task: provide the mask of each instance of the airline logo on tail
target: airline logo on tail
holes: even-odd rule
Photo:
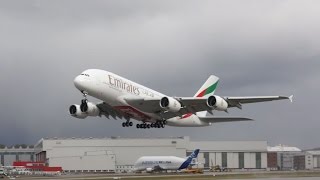
[[[219,80],[219,78],[215,76],[211,75],[194,96],[195,97],[206,97],[206,98],[214,94],[218,84]],[[202,117],[206,116],[207,111],[202,111],[204,112],[197,112],[197,115]],[[194,113],[186,113],[188,114],[184,114],[180,119],[184,119],[189,117]]]
[[[179,168],[179,170],[182,169],[184,169],[188,167],[192,161],[193,158],[197,158],[198,154],[200,150],[198,149],[197,149],[193,151],[191,155],[187,157],[186,162],[185,160]]]
[[[219,78],[215,76],[211,75],[198,91],[195,95],[194,97],[207,97],[214,94],[215,91],[217,87],[219,80]]]
[[[213,84],[199,93],[196,97],[205,97],[203,96],[214,94],[215,91],[218,84],[218,80],[217,82]]]
[[[189,157],[193,158],[197,158],[198,154],[200,150],[201,149],[196,149],[196,151],[195,149]]]

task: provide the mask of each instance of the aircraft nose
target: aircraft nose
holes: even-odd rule
[[[83,82],[83,79],[80,75],[78,76],[74,79],[74,85],[80,90],[81,90]]]

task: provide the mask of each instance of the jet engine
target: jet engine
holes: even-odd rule
[[[146,168],[146,172],[151,173],[149,172],[153,172],[153,168]]]
[[[69,107],[69,111],[70,115],[71,115],[77,118],[83,119],[87,117],[88,116],[96,116],[100,115],[100,111],[98,107],[94,104],[90,102],[83,101],[81,104],[81,105],[74,104]]]
[[[228,103],[223,98],[219,96],[210,96],[207,100],[207,106],[215,110],[224,111],[226,111],[228,107]]]
[[[88,115],[85,113],[81,112],[80,107],[80,105],[79,105],[73,104],[75,105],[72,105],[69,107],[69,111],[70,115],[80,119],[83,119],[87,117]]]
[[[160,107],[171,112],[178,112],[181,108],[181,103],[177,100],[171,97],[163,97],[162,99],[161,97],[160,103]]]

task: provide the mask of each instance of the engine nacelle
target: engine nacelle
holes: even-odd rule
[[[146,172],[151,173],[149,172],[153,172],[153,168],[146,168]]]
[[[228,107],[228,103],[223,98],[219,96],[210,96],[207,100],[207,106],[215,110],[224,111],[226,111]]]
[[[83,102],[80,106],[80,108],[81,112],[87,114],[89,116],[96,116],[100,115],[100,111],[98,107],[93,103],[89,102]]]
[[[81,112],[80,107],[80,105],[73,104],[75,105],[71,105],[69,108],[69,112],[71,116],[82,119],[86,118],[88,115],[85,113]]]
[[[160,103],[160,107],[171,112],[178,112],[181,108],[181,103],[177,100],[171,97],[163,97],[162,99],[161,97]]]

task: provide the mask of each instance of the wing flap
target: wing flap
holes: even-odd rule
[[[159,112],[162,110],[159,103],[160,101],[160,99],[156,98],[124,98],[125,101],[130,105],[144,112],[150,113],[154,113]]]
[[[240,117],[212,117],[208,116],[210,117],[200,117],[198,118],[202,121],[214,123],[230,122],[241,121],[253,121],[253,119]]]
[[[115,119],[117,119],[118,116],[121,120],[124,115],[122,112],[115,109],[111,106],[108,104],[104,102],[101,103],[97,104],[97,106],[100,110],[101,114],[105,115],[108,119],[109,115],[113,117]]]

